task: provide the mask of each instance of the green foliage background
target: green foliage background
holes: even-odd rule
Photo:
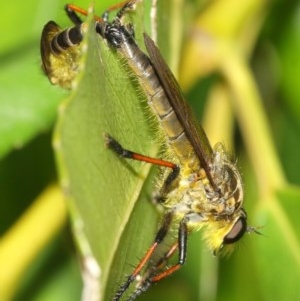
[[[151,185],[151,179],[144,184],[150,168],[136,163],[124,165],[103,148],[101,126],[136,150],[151,153],[151,130],[147,129],[142,109],[136,123],[138,100],[133,91],[132,103],[125,108],[117,98],[109,99],[121,112],[115,122],[113,110],[108,116],[100,115],[115,108],[108,103],[101,109],[100,95],[106,102],[113,91],[115,77],[122,81],[126,77],[115,58],[90,35],[92,46],[86,56],[86,72],[79,77],[78,88],[72,94],[50,85],[40,69],[39,41],[42,28],[50,20],[54,20],[63,27],[71,25],[63,10],[64,1],[32,1],[2,2],[0,6],[1,25],[0,66],[0,207],[0,228],[2,238],[0,242],[0,299],[8,300],[79,300],[82,288],[78,260],[65,221],[65,208],[61,204],[56,188],[48,190],[49,185],[57,182],[55,161],[51,144],[54,123],[57,119],[58,106],[61,101],[59,122],[56,127],[55,142],[60,141],[63,148],[57,155],[61,179],[70,181],[66,188],[82,185],[82,189],[72,190],[67,202],[72,212],[72,222],[77,221],[76,212],[80,212],[95,256],[106,274],[107,295],[137,261],[152,240],[157,218],[155,212],[147,201],[147,185]],[[211,141],[220,140],[230,146],[232,141],[245,182],[245,204],[251,225],[263,226],[258,230],[264,234],[247,236],[229,258],[219,260],[212,257],[201,243],[201,235],[196,233],[190,237],[187,263],[180,272],[154,287],[139,300],[285,300],[300,300],[300,258],[299,190],[300,106],[299,72],[300,68],[299,2],[274,1],[269,3],[249,1],[232,9],[232,1],[174,1],[171,7],[160,0],[158,43],[169,63],[178,74],[182,86],[198,115],[205,113],[205,128]],[[100,178],[88,178],[95,173],[107,178],[113,177],[117,198],[110,196],[111,204],[97,203],[98,191],[91,191],[90,186],[97,187]],[[196,52],[191,49],[199,28],[207,34]],[[54,200],[52,210],[42,206],[33,211],[38,195],[42,204],[46,204],[45,195]],[[113,1],[103,1],[95,4],[95,12],[104,11]],[[229,109],[221,103],[214,104],[214,94],[229,99]],[[98,68],[93,62],[94,55],[99,58],[100,48],[105,63]],[[133,186],[121,200],[121,193],[131,176]],[[251,99],[258,100],[262,107],[253,108]],[[92,202],[80,199],[82,195],[91,195]],[[90,2],[76,1],[79,6],[88,7]],[[110,224],[114,226],[117,234],[112,237]],[[22,232],[15,230],[17,220],[20,229],[27,230]],[[33,224],[32,228],[25,227],[29,219]],[[29,214],[28,220],[19,218],[24,214]],[[89,103],[82,101],[96,95]],[[39,236],[48,238],[40,244]],[[91,119],[88,109],[94,108]],[[117,72],[107,76],[105,72]],[[28,252],[35,256],[25,257]]]

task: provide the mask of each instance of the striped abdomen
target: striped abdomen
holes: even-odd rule
[[[191,160],[194,153],[192,146],[189,141],[180,122],[177,117],[175,112],[160,82],[148,56],[138,47],[130,33],[122,25],[108,25],[105,32],[105,38],[113,45],[126,61],[129,66],[137,77],[141,86],[147,97],[148,103],[157,117],[170,145],[174,151],[179,160],[183,163]]]

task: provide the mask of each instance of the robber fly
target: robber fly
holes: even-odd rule
[[[141,161],[160,166],[166,169],[165,178],[161,185],[157,199],[164,208],[164,213],[161,224],[152,244],[136,267],[114,295],[113,301],[120,300],[132,282],[138,281],[136,288],[127,300],[132,300],[145,291],[153,284],[168,276],[179,269],[186,262],[187,240],[188,234],[193,231],[203,229],[204,237],[210,250],[215,254],[220,253],[224,248],[233,244],[252,228],[247,226],[247,215],[242,207],[243,201],[243,189],[241,176],[236,166],[230,159],[221,143],[212,148],[203,129],[196,121],[188,105],[184,99],[178,84],[155,44],[148,35],[144,33],[144,40],[148,55],[141,51],[135,41],[132,26],[128,24],[123,24],[123,17],[127,11],[134,9],[135,1],[126,1],[113,20],[109,23],[107,11],[102,17],[95,17],[95,29],[108,43],[126,62],[138,80],[150,106],[159,123],[168,147],[168,158],[173,157],[172,161],[154,158],[139,154],[125,148],[107,133],[105,136],[106,146],[124,158]],[[177,240],[157,262],[151,262],[154,253],[165,240],[173,223],[178,225]],[[76,13],[87,15],[87,11],[72,5],[66,6],[69,15],[76,26],[81,26],[82,22]],[[177,262],[170,266],[166,266],[170,258],[178,252]]]

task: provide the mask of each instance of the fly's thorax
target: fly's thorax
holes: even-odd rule
[[[202,180],[199,180],[199,175],[193,171],[188,167],[183,166],[181,169],[181,172],[178,178],[177,184],[172,191],[170,191],[166,197],[167,202],[166,203],[167,207],[173,209],[176,215],[187,214],[193,212],[197,214],[201,213],[202,209],[207,202],[207,198],[206,194]]]
[[[214,199],[211,198],[212,193],[208,193],[207,188],[209,185],[209,180],[206,176],[204,170],[200,169],[198,173],[193,172],[187,167],[180,175],[180,179],[176,188],[170,192],[167,196],[165,207],[174,211],[174,216],[179,219],[184,218],[186,222],[189,231],[196,231],[204,228],[204,237],[210,250],[216,255],[222,251],[228,252],[231,248],[229,246],[239,240],[247,230],[247,219],[245,211],[240,207],[236,208],[234,197]]]
[[[180,163],[180,173],[177,179],[176,184],[166,197],[167,203],[168,208],[172,207],[176,214],[195,214],[201,216],[201,221],[207,213],[210,214],[211,208],[216,206],[214,205],[210,205],[209,201],[205,187],[208,185],[209,181],[204,170],[200,168],[200,164],[198,160],[192,156],[192,152],[189,160]],[[199,168],[196,170],[195,165]],[[177,158],[177,162],[179,162],[179,158]]]

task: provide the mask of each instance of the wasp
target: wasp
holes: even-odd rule
[[[79,65],[81,54],[81,44],[84,35],[85,25],[74,11],[74,7],[78,11],[84,14],[88,13],[84,10],[80,10],[79,8],[72,5],[66,5],[65,8],[66,13],[75,25],[69,28],[63,29],[54,21],[50,21],[44,26],[41,37],[40,46],[40,50],[42,61],[42,68],[51,83],[67,89],[70,89],[75,78],[79,72]],[[114,6],[113,6],[106,11],[105,15],[108,15],[109,12],[125,5],[124,3],[120,3]],[[96,17],[97,22],[105,22],[101,17]]]
[[[40,47],[42,62],[42,69],[52,84],[60,86],[67,89],[71,88],[74,79],[78,73],[79,61],[81,54],[81,49],[80,44],[82,40],[82,30],[81,26],[77,26],[63,30],[53,21],[49,21],[44,27],[42,33]]]
[[[201,229],[209,249],[216,255],[228,248],[241,239],[244,234],[254,229],[248,226],[246,213],[243,207],[244,192],[241,176],[235,163],[227,153],[225,147],[219,142],[212,148],[203,129],[198,123],[183,96],[178,83],[152,39],[145,32],[144,41],[148,54],[144,53],[139,47],[135,41],[133,28],[131,24],[124,24],[123,17],[127,12],[134,9],[136,1],[125,1],[113,21],[108,21],[108,12],[104,13],[102,17],[95,17],[95,30],[126,63],[137,79],[147,99],[148,104],[157,120],[164,137],[166,147],[165,155],[161,158],[152,158],[125,148],[109,134],[105,134],[105,140],[106,146],[122,158],[141,161],[160,166],[163,170],[163,180],[159,184],[159,190],[155,200],[165,209],[160,226],[151,245],[138,264],[120,287],[113,297],[114,301],[120,300],[132,283],[136,280],[138,284],[127,300],[133,300],[151,286],[175,272],[185,263],[187,251],[187,238],[190,233]],[[177,238],[155,263],[152,259],[154,254],[166,239],[171,229],[175,224],[177,231]],[[73,5],[66,5],[66,9],[71,19],[79,29],[82,23],[77,13],[87,15],[87,11]],[[178,258],[174,264],[168,265],[169,261],[177,254]]]

